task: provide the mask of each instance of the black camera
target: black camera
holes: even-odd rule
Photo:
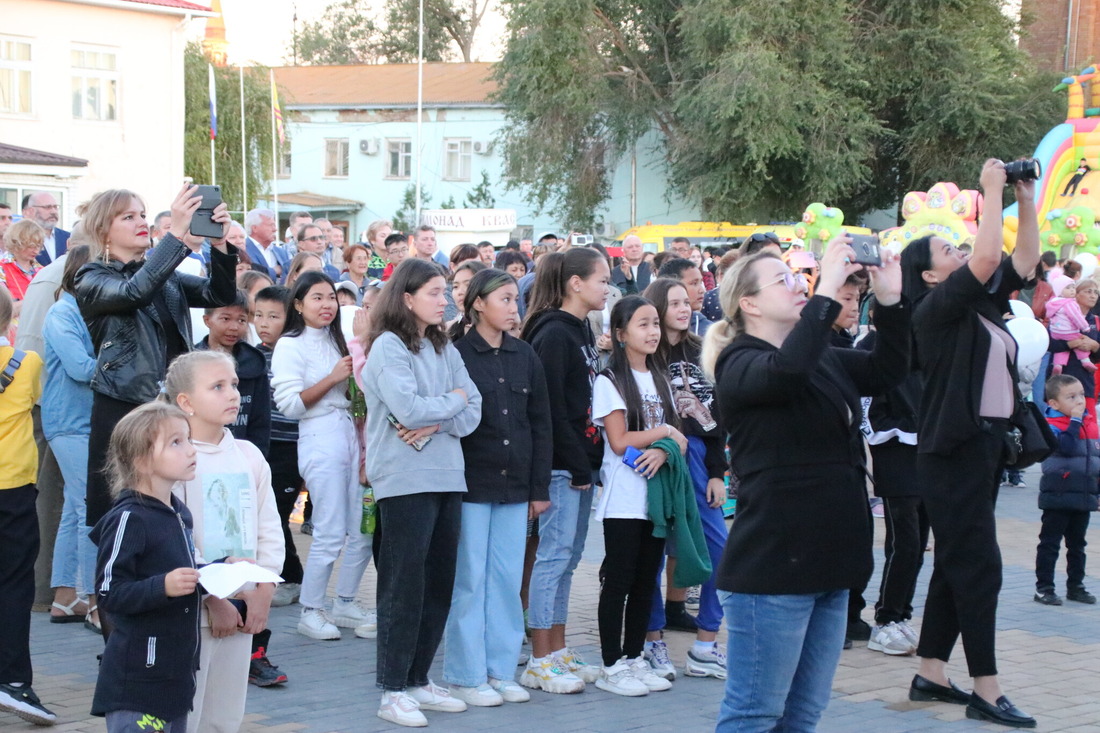
[[[1004,167],[1006,175],[1006,185],[1011,185],[1021,181],[1031,181],[1038,180],[1041,176],[1041,167],[1040,163],[1036,158],[1017,160],[1006,163]]]

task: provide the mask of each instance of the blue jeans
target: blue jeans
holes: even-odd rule
[[[798,733],[814,731],[830,699],[831,685],[844,643],[847,615],[848,589],[807,595],[757,595],[721,592],[728,632],[727,681],[716,729],[716,733],[753,733],[767,731]]]
[[[695,436],[688,436],[687,463],[695,490],[696,501],[713,570],[710,578],[701,586],[699,611],[696,618],[698,629],[717,633],[721,624],[723,613],[716,586],[716,575],[728,536],[728,532],[721,506],[713,509],[707,504],[706,490],[708,475],[704,461],[705,445],[701,439]],[[658,570],[648,630],[661,631],[666,625],[665,609],[662,595],[661,576],[664,566],[664,562]],[[674,549],[670,548],[669,556],[675,556]]]
[[[64,492],[62,512],[54,546],[51,587],[73,587],[80,596],[94,594],[95,578],[96,548],[89,538],[90,527],[86,526],[86,488],[88,471],[89,435],[60,435],[48,441],[64,478]]]
[[[580,560],[587,536],[593,498],[593,488],[581,491],[570,487],[571,477],[570,472],[554,470],[549,487],[551,506],[540,517],[540,540],[529,588],[528,625],[533,629],[548,629],[556,625],[563,625],[567,622],[569,598],[573,573]]]
[[[453,593],[444,636],[444,680],[449,684],[473,688],[487,682],[487,678],[513,680],[524,635],[523,611],[520,597],[526,541],[527,503],[464,503],[461,510],[461,525]]]

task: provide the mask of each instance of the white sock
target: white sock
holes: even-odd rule
[[[697,656],[706,656],[710,654],[715,647],[715,642],[705,642],[696,640],[693,644],[693,653]]]
[[[565,655],[567,651],[568,647],[563,647],[562,649],[551,652],[551,656],[559,657]]]

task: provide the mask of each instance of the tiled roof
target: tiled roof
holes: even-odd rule
[[[88,165],[88,160],[38,150],[25,148],[0,142],[0,163],[26,165],[84,167]]]
[[[209,11],[211,7],[181,0],[125,0],[129,2],[141,4],[154,5],[172,8],[177,8],[185,10]]]
[[[415,107],[417,95],[417,64],[379,64],[371,65],[281,67],[274,70],[276,81],[285,97],[287,107]],[[490,78],[492,63],[424,63],[423,97],[425,106],[466,104],[491,105],[489,97],[497,85]]]

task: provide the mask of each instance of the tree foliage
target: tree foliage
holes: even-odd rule
[[[304,64],[336,64],[412,63],[417,60],[419,0],[387,0],[385,5],[367,0],[337,0],[327,6],[319,18],[305,23],[295,39],[297,62]],[[424,0],[424,57],[426,61],[471,60],[474,38],[488,6],[488,0]],[[295,47],[286,54],[290,58],[295,58]]]
[[[590,226],[610,192],[609,173],[618,159],[655,132],[673,189],[699,205],[708,219],[793,218],[808,202],[820,199],[854,215],[897,202],[907,190],[925,190],[940,179],[971,185],[984,157],[1026,155],[1059,116],[1062,100],[1048,92],[1054,80],[1035,73],[1012,39],[1016,29],[995,0],[710,0],[509,0],[509,37],[506,53],[494,73],[508,120],[501,135],[507,179],[538,209],[550,209],[574,226]]]
[[[405,188],[400,208],[393,215],[393,229],[410,235],[419,223],[416,219],[416,190],[414,185],[410,185]],[[426,189],[422,188],[420,194],[420,208],[424,209],[428,207],[431,198]],[[450,201],[453,205],[453,196]]]
[[[495,199],[492,193],[492,189],[490,177],[487,171],[482,170],[480,183],[467,193],[464,204],[466,208],[479,208],[490,209],[495,208]]]
[[[257,198],[268,193],[272,170],[271,122],[271,97],[268,71],[267,67],[252,67],[244,69],[244,102],[246,162],[242,163],[240,71],[235,67],[214,68],[217,102],[217,136],[214,142],[216,178],[211,170],[209,127],[208,68],[209,60],[198,42],[192,42],[185,48],[185,114],[184,173],[198,183],[216,183],[222,188],[222,196],[231,211],[245,211],[256,206]],[[247,179],[249,201],[243,201],[243,183]]]

